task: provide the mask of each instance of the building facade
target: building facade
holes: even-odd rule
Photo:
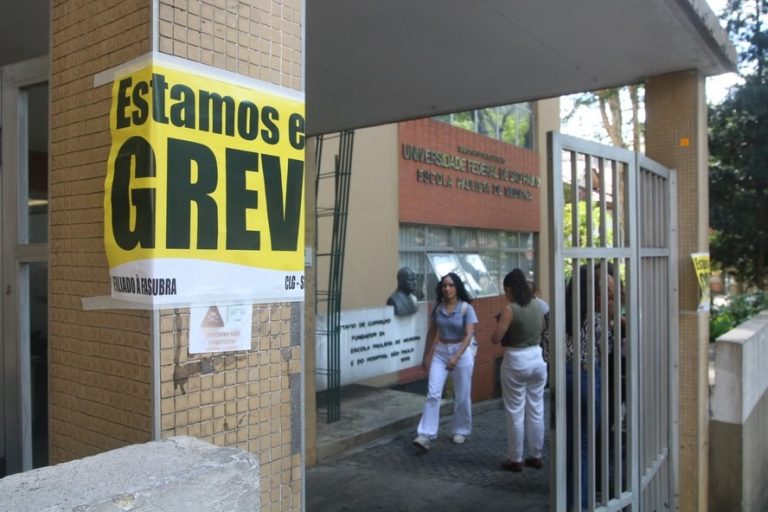
[[[373,29],[397,24],[352,22],[359,32],[330,31],[327,19],[303,1],[296,1],[38,0],[21,3],[2,2],[3,43],[0,47],[2,86],[2,268],[4,295],[2,317],[2,416],[0,470],[6,474],[79,458],[126,445],[183,434],[257,453],[261,463],[262,508],[272,510],[301,510],[304,468],[314,462],[314,390],[307,376],[314,374],[314,292],[320,280],[307,257],[305,300],[253,303],[249,351],[190,354],[191,313],[189,307],[140,308],[109,299],[112,285],[105,246],[105,190],[112,140],[113,76],[144,58],[172,58],[215,74],[228,74],[309,96],[334,89],[317,80],[313,91],[306,76],[322,76],[321,45],[307,48],[317,35],[367,37]],[[359,108],[339,91],[324,106],[336,123],[318,113],[308,135],[448,112],[454,106],[501,104],[500,96],[486,95],[489,84],[504,84],[506,104],[586,89],[640,81],[647,82],[647,155],[679,172],[680,333],[679,509],[706,509],[707,467],[706,314],[699,311],[695,276],[687,264],[688,253],[707,251],[706,124],[704,77],[733,67],[733,51],[701,1],[655,2],[655,8],[618,16],[594,3],[568,17],[549,16],[545,10],[530,10],[511,16],[477,16],[487,25],[544,15],[536,30],[485,30],[475,24],[475,37],[458,47],[431,41],[409,46],[411,52],[437,48],[465,51],[488,36],[520,38],[481,47],[499,59],[491,75],[479,70],[466,76],[488,78],[463,102],[439,94],[442,89],[413,83],[414,73],[457,59],[391,59],[411,75],[400,81],[426,104],[411,111],[409,102],[383,92],[400,75],[384,72],[384,63],[354,69],[359,78],[375,77],[383,89],[373,93],[358,84],[356,97],[389,98],[376,108]],[[386,182],[392,192],[350,197],[365,201],[362,211],[389,212],[396,196],[399,205],[381,231],[354,238],[356,244],[387,244],[386,265],[364,276],[385,300],[401,260],[418,247],[416,231],[424,227],[486,228],[474,222],[442,222],[438,206],[420,211],[418,189],[438,190],[453,171],[402,161],[402,143],[484,163],[510,158],[504,151],[472,141],[443,148],[429,133],[447,127],[429,127],[416,120],[401,132],[396,126],[369,143],[372,169],[381,155],[390,169],[411,173],[410,181]],[[573,17],[600,14],[606,31],[631,18],[634,28],[653,24],[659,36],[634,47],[631,32],[596,51],[585,40],[568,39],[557,18],[579,27]],[[547,202],[538,198],[539,213],[514,210],[522,200],[502,194],[498,200],[519,223],[490,224],[498,231],[516,233],[538,233],[534,269],[541,269],[550,242],[546,236]],[[538,194],[546,188],[543,160],[524,157],[511,169],[529,175],[538,167],[541,187],[518,187],[476,177],[461,190],[473,215],[484,215],[485,183]],[[305,185],[306,247],[312,247],[315,237],[314,163],[307,162]],[[404,35],[429,36],[432,29],[448,29],[452,18],[467,23],[475,19],[457,12],[431,27],[424,25]],[[542,124],[535,128],[534,149],[543,148]],[[485,58],[455,55],[468,67]],[[357,292],[345,290],[345,298],[364,305]],[[372,254],[350,243],[348,255]],[[509,53],[530,39],[538,46]],[[393,177],[383,172],[370,175],[383,183]],[[679,46],[662,36],[688,37]],[[365,14],[344,3],[349,16]],[[352,65],[336,51],[333,61]],[[368,60],[388,53],[365,51]],[[359,136],[358,154],[364,154],[364,136]],[[682,54],[682,61],[658,63]],[[465,86],[458,75],[451,85]]]
[[[559,101],[550,100],[361,129],[354,132],[341,303],[343,311],[381,307],[397,285],[396,274],[401,267],[409,267],[416,273],[416,297],[432,306],[438,277],[453,270],[463,277],[480,320],[477,328],[480,345],[473,385],[473,397],[476,401],[500,395],[497,380],[500,350],[489,342],[495,315],[504,303],[502,280],[507,272],[521,267],[533,280],[539,277],[537,269],[546,262],[544,222],[546,143],[542,133],[557,129],[559,122]],[[410,368],[364,381],[367,385],[402,386],[426,377],[417,362]],[[325,137],[321,173],[331,174],[334,166],[336,137]],[[318,219],[318,253],[327,252],[333,221]],[[317,202],[327,205],[334,199],[334,186],[320,181]],[[320,260],[317,264],[320,286],[328,280],[327,268]]]
[[[111,139],[112,72],[135,60],[158,54],[175,57],[212,71],[228,72],[293,91],[302,92],[303,32],[302,2],[209,2],[65,1],[37,5],[50,16],[50,53],[19,63],[3,63],[3,166],[5,198],[3,218],[4,236],[17,221],[30,230],[4,238],[4,273],[12,287],[6,297],[3,351],[3,474],[84,457],[122,446],[183,434],[259,454],[263,510],[301,510],[302,484],[301,336],[302,310],[300,302],[253,304],[250,349],[245,351],[189,354],[190,308],[146,309],[110,302],[111,283],[104,242],[104,191]]]

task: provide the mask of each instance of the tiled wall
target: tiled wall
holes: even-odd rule
[[[301,304],[254,305],[252,346],[250,351],[221,354],[188,355],[189,310],[163,310],[160,320],[161,340],[161,436],[192,435],[219,445],[233,446],[259,454],[263,510],[300,510],[302,482],[301,464],[303,419],[301,413]],[[295,90],[301,90],[302,4],[300,0],[281,1],[251,0],[159,0],[158,51]]]
[[[159,0],[159,51],[258,79],[295,90],[301,90],[302,13],[300,0],[271,1],[266,0]]]
[[[111,141],[109,126],[111,83],[94,87],[94,75],[156,50],[296,90],[301,90],[301,1],[219,1],[77,0],[52,3],[50,227],[50,443],[52,464],[153,438],[153,314],[139,310],[84,310],[80,299],[110,294],[103,235],[104,184]],[[160,311],[160,430],[162,437],[184,434],[259,454],[263,510],[301,510],[302,417],[301,412],[301,303],[254,305],[252,350],[225,354],[188,355],[188,309]],[[154,19],[153,5],[158,5],[158,19]]]
[[[67,2],[52,2],[51,31],[50,159],[49,320],[49,429],[50,463],[56,463],[90,455],[128,444],[147,441],[151,439],[151,355],[149,338],[151,325],[148,312],[117,310],[83,311],[81,298],[109,294],[108,271],[103,242],[103,206],[104,186],[110,142],[109,119],[111,90],[109,86],[94,87],[94,75],[145,53],[150,50],[150,2],[80,0]]]
[[[230,446],[255,453],[259,456],[262,494],[261,504],[264,510],[299,510],[301,501],[301,371],[300,326],[301,304],[254,305],[253,310],[251,350],[212,354],[189,354],[189,309],[164,310],[160,317],[161,432],[163,438],[179,435],[190,435],[221,446]]]
[[[649,157],[677,171],[678,191],[677,207],[678,221],[678,243],[679,343],[679,492],[678,503],[680,511],[693,511],[706,510],[708,486],[708,433],[709,397],[707,371],[708,365],[708,313],[698,311],[699,296],[698,283],[690,257],[691,253],[708,251],[708,212],[706,106],[704,95],[704,79],[695,72],[682,72],[649,78],[646,85],[646,152]]]

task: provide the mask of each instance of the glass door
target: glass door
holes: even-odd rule
[[[48,247],[49,114],[48,58],[44,57],[0,68],[2,116],[0,120],[1,147],[0,174],[0,198],[2,202],[0,225],[0,247],[2,254],[2,333],[0,357],[2,377],[0,404],[3,418],[0,427],[0,476],[47,465],[48,461]]]

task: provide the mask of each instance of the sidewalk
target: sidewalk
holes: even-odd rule
[[[477,403],[473,408],[473,434],[464,445],[451,444],[448,423],[450,416],[443,417],[439,439],[427,454],[418,454],[412,445],[416,422],[395,432],[382,434],[368,444],[328,457],[318,465],[308,469],[306,479],[306,512],[399,511],[415,512],[422,511],[461,512],[529,511],[536,512],[549,510],[549,440],[545,437],[544,470],[526,468],[519,474],[501,469],[500,464],[505,459],[506,447],[505,420],[500,399]]]

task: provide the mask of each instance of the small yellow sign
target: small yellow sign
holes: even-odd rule
[[[710,267],[710,257],[709,253],[692,253],[691,256],[694,266],[699,284],[701,293],[700,303],[698,309],[700,311],[708,311],[710,307],[711,296],[710,285],[711,268]]]

